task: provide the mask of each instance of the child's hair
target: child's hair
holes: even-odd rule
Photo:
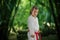
[[[32,12],[35,8],[37,10],[39,9],[35,6],[34,5],[30,11],[30,14],[32,14]]]

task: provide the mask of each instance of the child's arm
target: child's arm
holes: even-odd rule
[[[31,37],[34,37],[34,33],[35,35],[34,30],[34,25],[33,20],[34,19],[30,18],[28,20],[28,24],[29,28],[28,26]]]

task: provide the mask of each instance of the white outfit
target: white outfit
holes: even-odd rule
[[[36,18],[31,15],[28,17],[28,30],[29,28],[28,36],[28,40],[36,40],[36,37],[35,32],[38,32],[39,30],[38,18],[36,16]],[[31,35],[35,35],[33,39],[31,36]]]

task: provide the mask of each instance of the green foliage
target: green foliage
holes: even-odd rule
[[[37,17],[38,17],[39,21],[40,29],[43,29],[45,27],[43,26],[44,22],[48,23],[47,22],[51,24],[52,23],[54,23],[53,17],[51,13],[52,13],[50,8],[49,1],[50,0],[35,0],[37,1],[33,0],[24,0],[26,1],[22,0],[14,0],[16,1],[13,0],[11,1],[8,2],[8,1],[5,2],[5,6],[3,5],[1,3],[1,7],[4,6],[2,7],[6,7],[7,12],[9,13],[10,11],[11,15],[10,13],[9,16],[8,15],[7,13],[7,17],[8,17],[11,16],[10,19],[9,23],[9,27],[10,31],[12,28],[14,31],[19,29],[16,28],[21,28],[23,31],[23,29],[27,29],[27,21],[28,17],[30,14],[30,10],[35,4],[39,9],[39,13]],[[0,18],[0,25],[3,19]],[[4,14],[0,14],[3,16],[4,16]],[[54,6],[54,1],[53,4]],[[27,3],[26,4],[26,2],[27,2]],[[54,7],[55,9],[55,6]],[[1,17],[1,16],[0,15],[0,17]],[[17,26],[16,27],[16,25],[17,25]]]
[[[1,10],[0,10],[0,25],[1,25],[1,27],[3,27],[5,29],[2,31],[5,32],[6,29],[6,32],[7,32],[7,29],[9,32],[12,30],[15,32],[19,30],[24,30],[25,29],[26,30],[27,29],[27,20],[30,14],[30,9],[35,5],[39,8],[38,16],[37,16],[39,21],[40,29],[42,31],[42,34],[46,35],[47,34],[48,35],[49,33],[55,33],[56,31],[55,31],[55,24],[53,19],[53,17],[51,13],[52,13],[51,8],[50,8],[50,3],[49,3],[49,0],[37,0],[35,1],[35,0],[2,0],[0,1],[0,8]],[[57,17],[57,14],[56,13],[55,3],[54,3],[54,0],[52,1],[53,3],[52,3],[54,8],[54,12]],[[21,32],[23,34],[24,32]],[[49,23],[48,25],[47,23]],[[25,33],[26,35],[27,33]],[[44,22],[46,22],[44,23]],[[46,24],[44,25],[44,24]],[[5,28],[5,27],[7,27]],[[3,26],[4,25],[4,26]],[[24,37],[25,37],[25,36]]]
[[[44,27],[43,26],[43,22],[47,22],[52,23],[53,22],[54,23],[53,17],[52,17],[51,13],[50,9],[51,11],[50,7],[49,2],[48,0],[35,0],[37,1],[33,0],[24,0],[26,1],[22,0],[21,0],[19,4],[17,12],[14,18],[14,24],[13,22],[14,27],[16,25],[18,25],[18,27],[22,27],[22,29],[27,29],[27,21],[28,17],[30,14],[30,8],[31,10],[32,6],[36,5],[39,9],[39,13],[38,16],[40,28],[43,29]],[[27,2],[27,3],[26,4],[26,2]],[[14,10],[13,9],[13,11],[14,11]],[[12,14],[13,14],[13,13],[12,12]]]

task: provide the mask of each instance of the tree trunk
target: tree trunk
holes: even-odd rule
[[[54,17],[54,21],[56,26],[56,29],[59,40],[60,40],[60,24],[59,17],[60,19],[59,15],[60,15],[59,11],[60,7],[59,9],[60,4],[57,4],[59,0],[56,1],[56,0],[55,1],[57,13],[56,14],[58,15],[57,18],[54,12],[53,3],[52,5],[52,0],[49,0],[52,13],[53,17]]]

